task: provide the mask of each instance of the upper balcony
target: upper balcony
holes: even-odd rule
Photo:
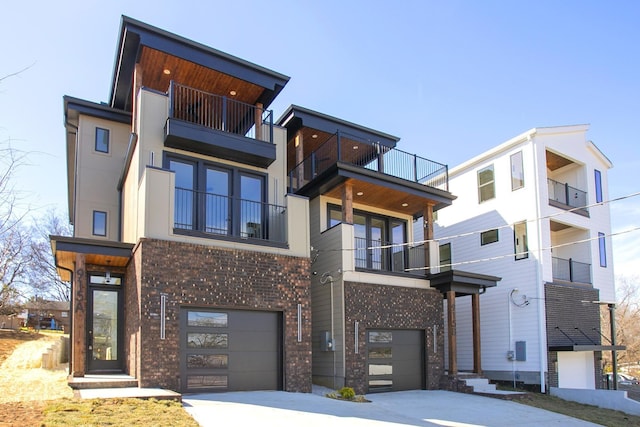
[[[260,105],[252,105],[229,98],[182,85],[172,81],[168,92],[169,100],[169,114],[165,128],[165,145],[171,147],[213,156],[250,165],[266,168],[276,160],[276,149],[273,143],[273,115],[271,111],[263,109]]]
[[[562,209],[571,210],[574,212],[584,216],[589,216],[587,205],[587,192],[576,188],[566,183],[559,182],[549,178],[548,181],[549,203],[551,205]]]
[[[337,199],[351,197],[354,204],[416,217],[422,216],[427,206],[435,210],[450,205],[454,198],[448,190],[448,169],[446,165],[395,148],[399,138],[374,130],[297,106],[291,106],[276,123],[287,128],[287,166],[289,191],[312,198],[322,195]]]
[[[589,213],[588,208],[587,192],[579,188],[579,183],[584,182],[584,177],[585,173],[584,166],[562,154],[546,149],[546,161],[549,205],[588,217]]]

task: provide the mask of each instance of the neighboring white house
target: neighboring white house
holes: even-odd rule
[[[610,349],[600,335],[600,307],[592,301],[613,301],[615,293],[612,260],[610,210],[606,202],[609,198],[607,172],[613,164],[586,136],[588,125],[575,125],[532,129],[450,170],[450,192],[458,197],[452,205],[438,212],[434,233],[440,244],[441,264],[451,263],[453,270],[469,270],[502,278],[497,287],[489,288],[481,299],[482,372],[488,379],[539,385],[542,392],[547,386],[591,389],[601,387],[601,352]],[[457,305],[457,356],[459,370],[472,370],[473,360],[471,308],[461,300]]]

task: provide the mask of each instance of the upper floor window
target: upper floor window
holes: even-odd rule
[[[494,229],[492,230],[488,230],[481,233],[481,245],[486,245],[491,243],[498,242],[499,237],[498,233],[498,229]]]
[[[512,191],[519,189],[524,187],[524,179],[523,162],[522,151],[518,151],[520,152],[515,153],[510,156],[511,170],[511,179]]]
[[[594,170],[595,178],[595,188],[596,202],[599,203],[603,202],[602,181],[601,172],[598,170]]]
[[[599,249],[599,256],[600,266],[603,267],[607,267],[606,250],[605,234],[600,232],[598,233]]]
[[[447,243],[439,245],[440,270],[441,271],[450,271],[452,268],[451,263],[452,265],[452,260],[451,243]]]
[[[495,198],[494,168],[493,164],[478,171],[477,175],[478,177],[478,197],[480,203],[491,199]]]
[[[106,227],[107,229],[107,213],[103,211],[93,211],[93,229],[92,234],[98,236],[106,236],[107,232]]]
[[[109,153],[109,130],[97,127],[96,126],[95,139],[95,151],[103,153]]]
[[[515,260],[525,259],[528,258],[528,252],[527,233],[526,220],[518,223],[514,224],[514,246]]]

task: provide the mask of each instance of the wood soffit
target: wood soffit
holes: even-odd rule
[[[546,165],[549,170],[554,171],[561,168],[574,163],[574,162],[564,157],[547,150],[546,153]]]

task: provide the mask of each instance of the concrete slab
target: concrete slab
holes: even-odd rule
[[[279,427],[296,426],[314,427],[330,425],[334,427],[383,426],[457,426],[463,427],[482,426],[510,427],[514,425],[525,426],[595,426],[595,424],[514,402],[467,394],[442,391],[427,391],[423,390],[373,394],[366,396],[370,403],[345,402],[324,397],[325,390],[315,388],[312,394],[266,391],[187,395],[183,396],[183,406],[202,427],[217,427],[226,423],[237,425],[254,425]]]
[[[160,400],[167,399],[181,401],[181,394],[170,390],[151,388],[125,387],[120,387],[116,388],[105,388],[79,389],[75,391],[76,396],[83,399],[94,399],[99,398],[103,399],[116,398],[140,398],[147,399],[152,398]]]

